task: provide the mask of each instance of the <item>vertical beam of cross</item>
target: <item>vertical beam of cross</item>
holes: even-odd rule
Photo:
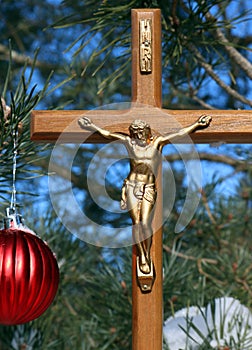
[[[152,239],[151,256],[155,270],[155,280],[151,292],[147,293],[142,293],[138,285],[136,274],[136,263],[137,251],[135,246],[133,247],[132,262],[132,350],[162,350],[162,317],[163,313],[162,292],[162,200],[161,163],[157,180],[157,187],[158,193],[153,221],[153,230],[154,234]],[[132,10],[132,101],[145,107],[161,107],[161,20],[160,9],[142,10]],[[140,52],[140,28],[142,20],[150,20],[151,26],[151,71],[145,72],[141,72]],[[141,119],[141,114],[136,117]],[[141,113],[141,107],[138,112]]]

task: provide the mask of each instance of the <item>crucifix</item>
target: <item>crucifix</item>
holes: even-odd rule
[[[123,189],[121,206],[130,210],[134,228],[140,223],[144,238],[140,239],[137,231],[133,232],[132,271],[132,350],[162,350],[163,311],[162,296],[162,197],[161,164],[155,160],[155,155],[170,138],[182,136],[188,132],[198,131],[189,135],[194,142],[203,143],[219,142],[240,143],[252,142],[252,120],[250,111],[228,111],[210,110],[211,118],[205,115],[206,111],[170,110],[162,109],[161,102],[161,15],[159,9],[133,9],[132,14],[132,99],[131,108],[127,110],[95,110],[88,113],[88,118],[84,117],[85,111],[76,110],[68,111],[32,111],[31,136],[33,141],[56,142],[60,135],[63,142],[82,142],[84,135],[90,143],[104,143],[116,138],[125,143],[131,159],[131,171],[124,184]],[[143,156],[144,152],[150,143],[154,144],[150,155]],[[146,221],[139,219],[141,211],[146,215]],[[160,133],[156,137],[152,138],[151,129]],[[149,172],[148,159],[151,159],[149,166],[155,168],[155,172]],[[140,206],[135,210],[131,210],[134,206],[132,199]],[[155,202],[154,214],[149,213],[153,208]],[[178,122],[174,131],[174,120]],[[90,135],[90,130],[96,131]],[[207,127],[212,119],[211,126]]]

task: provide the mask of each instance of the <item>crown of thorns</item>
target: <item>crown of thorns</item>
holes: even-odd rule
[[[131,124],[129,128],[130,131],[134,131],[147,129],[151,130],[150,125],[144,121],[140,120],[134,120]]]

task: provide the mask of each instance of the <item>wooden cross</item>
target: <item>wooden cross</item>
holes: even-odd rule
[[[154,130],[168,131],[175,126],[171,121],[176,120],[183,127],[193,124],[197,118],[206,112],[201,110],[166,110],[161,108],[161,17],[159,9],[134,9],[132,13],[132,107],[128,110],[116,111],[100,110],[88,112],[88,115],[96,125],[114,132],[128,133],[128,127],[134,119],[148,120]],[[132,329],[133,335],[132,350],[162,350],[163,311],[162,294],[162,197],[161,168],[157,181],[158,195],[153,223],[153,239],[151,251],[156,274],[155,281],[150,293],[142,293],[138,285],[136,274],[136,247],[133,245],[132,264]],[[90,133],[80,128],[78,121],[85,111],[76,110],[70,111],[41,111],[32,111],[31,137],[33,141],[54,142],[60,137],[65,142],[81,142]],[[229,111],[211,110],[212,123],[209,128],[198,131],[190,136],[194,142],[199,143],[223,142],[232,143],[250,143],[252,139],[252,120],[250,111]],[[104,143],[109,142],[96,133],[87,138],[89,143]]]

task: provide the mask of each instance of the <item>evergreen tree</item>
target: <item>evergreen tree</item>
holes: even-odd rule
[[[92,109],[111,103],[130,101],[130,8],[159,7],[162,11],[163,51],[163,103],[166,108],[199,109],[251,109],[251,25],[249,1],[237,2],[232,0],[188,1],[124,1],[48,1],[41,2],[24,0],[17,2],[6,0],[1,5],[0,38],[1,124],[0,157],[1,171],[0,180],[1,216],[5,216],[5,209],[9,202],[12,180],[13,146],[13,130],[19,130],[17,168],[17,194],[19,209],[26,219],[26,223],[48,242],[57,255],[61,274],[60,288],[55,302],[40,318],[26,325],[0,328],[0,349],[131,349],[131,248],[111,249],[95,247],[76,238],[60,223],[50,203],[46,178],[52,145],[39,145],[31,142],[29,134],[29,116],[32,108]],[[251,214],[251,156],[249,146],[220,145],[216,148],[203,146],[197,148],[202,160],[204,175],[214,168],[217,172],[205,180],[198,209],[190,224],[176,236],[174,230],[187,190],[183,168],[179,156],[167,146],[165,154],[176,180],[176,196],[173,210],[164,226],[164,313],[166,318],[187,305],[205,305],[215,298],[228,295],[238,299],[251,309]],[[83,145],[77,153],[71,172],[72,186],[86,215],[99,223],[106,223],[111,226],[130,225],[127,215],[118,214],[114,215],[100,208],[89,195],[87,170],[91,161],[100,148]],[[123,161],[114,166],[106,176],[106,188],[112,198],[119,201],[124,165]],[[53,167],[59,167],[64,178],[64,165],[54,162]],[[231,349],[240,349],[237,344]],[[102,163],[98,157],[95,162]]]

